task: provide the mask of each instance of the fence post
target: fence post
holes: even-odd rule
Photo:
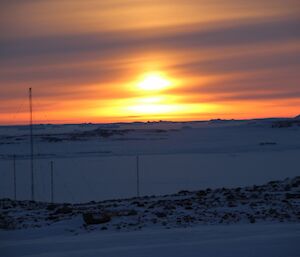
[[[53,170],[53,162],[52,160],[50,164],[51,168],[51,203],[55,202],[54,201],[54,185]]]
[[[14,188],[14,200],[18,199],[17,198],[17,194],[16,181],[16,156],[14,153],[13,158],[13,172]]]
[[[136,180],[137,178],[136,183],[137,197],[140,197],[140,187],[139,174],[140,176],[139,171],[139,155],[137,155],[136,158]]]

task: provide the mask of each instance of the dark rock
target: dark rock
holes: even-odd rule
[[[52,211],[56,209],[58,206],[59,205],[54,204],[50,204],[45,208],[49,211]]]
[[[211,188],[207,188],[206,191],[207,194],[213,191],[212,190]]]
[[[196,193],[197,197],[201,198],[202,197],[206,196],[207,194],[207,192],[203,190],[201,190]]]
[[[229,194],[226,196],[226,200],[229,201],[234,201],[235,200],[235,196],[233,194]]]
[[[157,223],[157,219],[155,218],[154,218],[150,220],[153,222],[151,223],[156,224]]]
[[[131,203],[135,205],[138,207],[143,207],[146,205],[142,202],[138,201],[135,201]]]
[[[241,187],[237,187],[235,190],[236,193],[239,193],[241,191]]]
[[[166,213],[162,212],[156,212],[155,215],[159,218],[164,218],[168,215]]]
[[[285,196],[286,199],[300,199],[300,194],[295,193],[295,194],[290,193],[286,193]]]
[[[68,206],[64,206],[60,208],[58,208],[55,212],[55,214],[68,214],[72,213],[73,210],[74,209]]]
[[[11,230],[16,228],[16,226],[15,222],[13,218],[7,215],[4,215],[6,216],[0,214],[0,229],[9,230]]]
[[[252,224],[256,222],[255,217],[251,215],[250,214],[248,218],[250,222],[251,224],[252,222]]]
[[[186,190],[182,190],[177,193],[180,195],[186,195],[190,194],[190,191]]]
[[[184,217],[183,215],[183,221],[188,223],[193,221],[195,219],[193,217],[189,215],[185,215]]]
[[[51,220],[55,221],[59,220],[59,217],[55,215],[49,215],[47,218],[47,220]]]
[[[83,219],[86,225],[88,225],[101,224],[106,223],[111,221],[111,216],[105,213],[99,214],[98,215],[93,213],[82,213]]]
[[[236,205],[235,203],[230,201],[229,203],[228,201],[228,207],[232,208],[233,207],[237,207],[237,203]]]
[[[175,210],[176,208],[176,206],[168,204],[169,205],[164,206],[164,209],[167,210]]]

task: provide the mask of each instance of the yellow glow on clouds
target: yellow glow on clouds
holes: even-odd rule
[[[117,117],[121,119],[131,118],[135,118],[141,120],[164,118],[172,119],[173,116],[183,116],[186,114],[197,114],[216,110],[217,106],[213,104],[201,103],[189,103],[181,96],[177,94],[172,94],[168,91],[169,89],[182,86],[179,79],[172,78],[165,73],[160,71],[153,71],[144,73],[135,80],[127,84],[124,82],[124,86],[128,91],[126,98],[112,99],[108,102],[103,103],[103,106],[98,108],[98,111],[94,114],[103,117],[103,116],[110,117]]]

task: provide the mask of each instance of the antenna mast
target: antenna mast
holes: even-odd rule
[[[29,100],[30,118],[30,151],[31,157],[30,155],[31,165],[31,200],[33,201],[35,200],[34,183],[34,165],[33,160],[34,162],[33,153],[33,123],[32,106],[32,90],[33,89],[29,88]]]

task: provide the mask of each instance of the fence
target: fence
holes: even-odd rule
[[[57,157],[49,158],[36,158],[34,168],[35,201],[51,201],[51,162],[53,162],[53,197],[55,202],[81,202],[132,197],[139,195],[156,195],[174,193],[180,190],[196,190],[209,187],[237,186],[263,183],[269,180],[280,179],[300,175],[296,168],[298,164],[298,151],[293,151],[279,152],[244,153],[234,154],[217,153],[205,154],[178,154],[148,155],[130,156],[112,156],[100,157],[94,156],[61,158]],[[1,179],[0,184],[0,198],[8,197],[13,199],[15,195],[14,187],[16,190],[16,199],[21,200],[30,199],[31,195],[30,164],[29,160],[16,156],[15,164],[13,158],[1,159],[0,164]],[[16,179],[14,181],[14,169]]]

